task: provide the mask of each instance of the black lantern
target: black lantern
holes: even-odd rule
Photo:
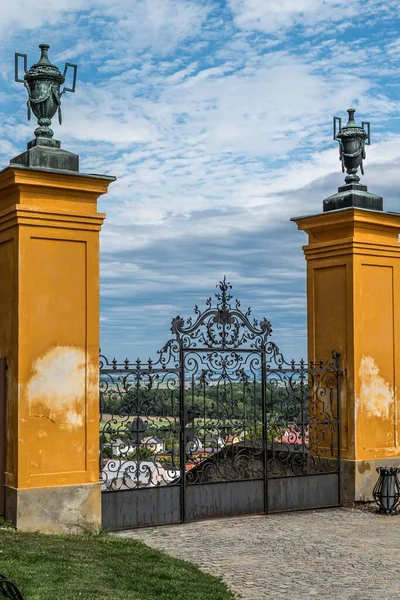
[[[373,496],[376,503],[379,505],[379,513],[391,515],[396,514],[400,501],[400,483],[398,478],[399,468],[391,467],[381,467],[376,469],[380,476],[373,491]]]
[[[0,596],[13,600],[24,600],[22,595],[17,586],[7,579],[4,575],[0,575]]]

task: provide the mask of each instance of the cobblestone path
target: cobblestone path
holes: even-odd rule
[[[400,600],[400,516],[388,517],[351,509],[331,509],[274,515],[204,521],[182,525],[143,529],[115,534],[143,540],[146,544],[174,556],[194,562],[204,571],[222,577],[233,591],[237,592],[243,600],[324,600]]]

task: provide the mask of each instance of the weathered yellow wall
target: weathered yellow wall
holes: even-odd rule
[[[400,291],[398,287],[400,282],[400,257],[386,256],[365,257],[357,256],[355,262],[358,276],[354,288],[355,312],[358,316],[355,343],[355,413],[357,418],[356,439],[357,457],[364,459],[399,456],[398,436],[399,418],[396,395],[397,381],[400,365],[400,356],[396,345],[400,331],[400,307],[396,306],[400,301],[400,295],[395,293],[395,288]]]
[[[340,261],[336,264],[329,265],[326,261],[319,261],[317,266],[309,262],[308,267],[308,342],[308,349],[309,359],[317,363],[321,359],[328,360],[333,350],[341,352],[341,362],[346,361],[347,349],[346,322],[347,312],[347,273],[348,265]],[[348,423],[349,416],[342,410],[342,446],[348,450],[349,446],[348,435],[349,428]],[[331,440],[326,427],[317,425],[317,437],[323,447],[329,448]],[[324,406],[318,404],[316,408],[321,410],[320,419],[324,419]],[[337,448],[337,437],[334,433],[333,445]],[[344,405],[345,389],[341,399]],[[332,414],[328,406],[327,414]],[[329,310],[325,310],[327,306],[331,306]],[[333,414],[337,414],[336,406]],[[325,401],[329,402],[329,395]]]
[[[18,489],[37,488],[99,482],[98,454],[99,420],[98,380],[99,320],[99,232],[105,215],[97,212],[97,198],[106,192],[112,178],[99,176],[66,175],[27,169],[8,168],[0,173],[0,354],[5,355],[8,363],[6,485]]]
[[[349,209],[295,219],[299,228],[308,232],[309,242],[304,248],[307,261],[308,347],[310,361],[326,358],[332,350],[340,350],[345,374],[342,390],[341,414],[342,451],[344,460],[363,461],[362,469],[373,470],[365,461],[400,457],[398,434],[400,415],[396,393],[400,368],[400,245],[398,239],[400,231],[400,215],[353,209]]]
[[[7,380],[8,404],[6,412],[6,442],[7,450],[5,460],[5,483],[14,486],[17,480],[17,455],[18,423],[17,400],[18,396],[17,367],[17,356],[18,352],[17,343],[17,330],[18,316],[17,291],[18,273],[17,269],[18,261],[18,246],[17,227],[3,229],[0,219],[0,355],[12,358],[8,361]]]

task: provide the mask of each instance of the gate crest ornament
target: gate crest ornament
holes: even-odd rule
[[[272,332],[271,323],[265,318],[259,323],[256,319],[250,320],[251,311],[249,307],[246,312],[242,312],[240,301],[234,298],[230,292],[232,286],[225,278],[216,286],[220,290],[214,295],[217,301],[214,306],[211,296],[206,300],[206,310],[202,312],[196,304],[194,311],[196,316],[194,321],[190,316],[186,321],[179,315],[173,320],[171,330],[176,336],[178,341],[186,348],[197,348],[203,346],[208,348],[235,349],[248,344],[253,348],[260,348],[265,343]]]

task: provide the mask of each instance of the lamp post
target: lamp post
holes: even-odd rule
[[[377,470],[379,477],[377,482],[373,491],[373,496],[375,501],[379,507],[379,512],[382,514],[393,515],[397,513],[397,510],[400,503],[400,483],[398,478],[399,468],[391,467],[379,467]]]

